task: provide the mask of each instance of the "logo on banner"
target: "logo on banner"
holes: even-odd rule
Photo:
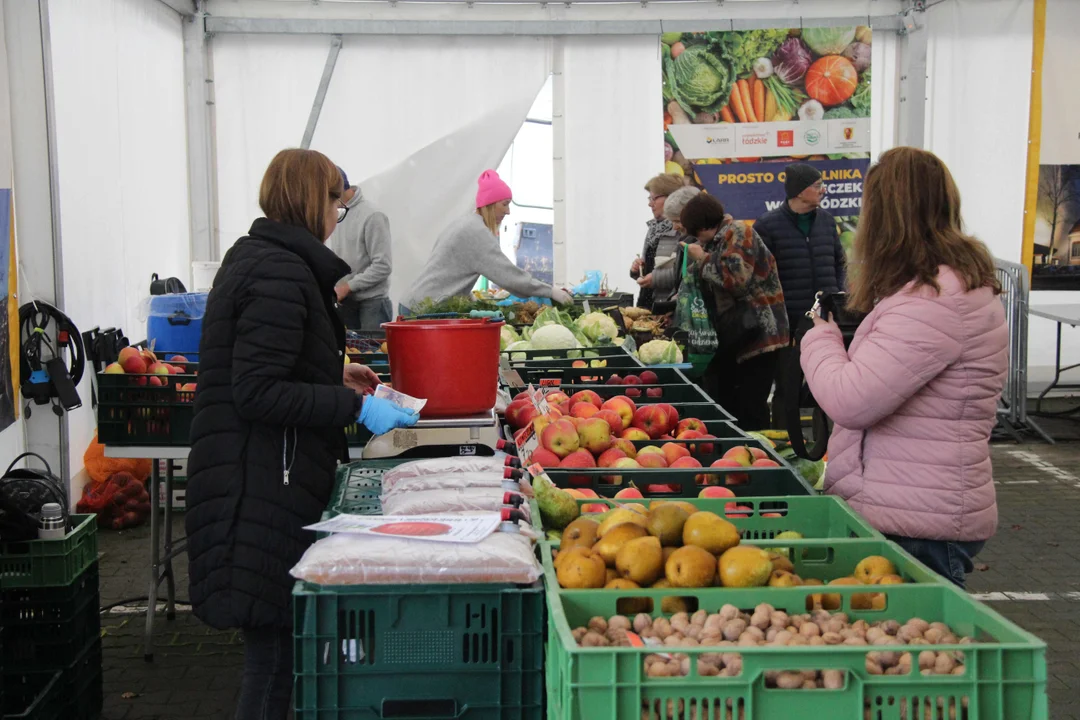
[[[815,146],[821,141],[821,133],[816,129],[809,129],[804,134],[803,138],[807,145]]]
[[[777,133],[777,143],[778,147],[794,147],[794,130],[779,130]]]
[[[717,137],[707,136],[705,140],[708,145],[727,145],[731,142],[729,137]]]
[[[851,141],[854,137],[854,128],[851,126],[845,126],[843,129],[843,136],[845,141]]]
[[[767,133],[747,133],[742,136],[741,141],[741,145],[764,145],[768,144],[768,137]]]

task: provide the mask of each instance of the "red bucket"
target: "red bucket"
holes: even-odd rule
[[[422,320],[401,320],[383,324],[386,334],[393,388],[411,396],[428,400],[421,417],[431,418],[472,416],[490,411],[496,402],[500,356],[500,332],[503,320],[465,319]]]

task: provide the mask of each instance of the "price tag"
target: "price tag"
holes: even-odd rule
[[[557,387],[561,386],[561,378],[541,378],[539,382],[541,387]]]
[[[539,439],[536,435],[533,425],[530,423],[517,437],[517,444],[519,455],[523,463],[527,463],[531,460],[532,456],[539,447]]]
[[[583,303],[583,311],[586,315],[590,313],[590,305],[588,300],[584,300]]]
[[[542,387],[541,388],[533,391],[533,399],[534,405],[539,413],[542,415],[547,415],[550,411],[550,407],[546,399],[546,394]]]

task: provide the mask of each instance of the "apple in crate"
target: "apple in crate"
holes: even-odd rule
[[[630,427],[623,431],[620,437],[627,440],[634,441],[647,441],[651,439],[646,431],[636,427]]]
[[[598,455],[610,448],[613,440],[610,427],[605,420],[593,416],[580,422],[577,429],[579,440],[579,446],[594,455]]]
[[[642,393],[640,389],[631,387],[633,388],[628,388],[625,392],[626,396],[632,398],[637,398],[641,397]]]
[[[677,409],[673,405],[666,403],[661,403],[659,407],[663,407],[668,414],[669,422],[671,426],[670,431],[672,435],[677,435],[677,428],[680,421],[680,416]]]
[[[586,513],[602,513],[607,511],[610,509],[608,505],[601,503],[595,503],[588,505],[582,506],[581,512]],[[599,495],[593,490],[587,487],[583,487],[576,491],[586,498],[592,498],[599,499]]]
[[[594,404],[587,402],[578,402],[571,406],[570,415],[581,419],[591,418],[601,411]]]
[[[700,498],[721,498],[736,497],[734,492],[725,487],[717,486],[707,486],[701,490],[698,496]]]
[[[668,464],[662,452],[652,453],[639,452],[637,459],[638,464],[643,468],[650,469],[660,469],[667,468]]]
[[[754,459],[756,460],[752,463],[752,467],[780,467],[779,463],[778,463],[771,459],[767,458]]]
[[[650,439],[656,439],[667,433],[668,429],[668,417],[666,411],[662,408],[655,405],[638,408],[634,416],[633,426],[644,430],[648,435]]]
[[[643,384],[658,384],[658,376],[654,371],[650,370],[646,370],[641,372],[639,376],[640,379]]]
[[[104,370],[104,374],[126,374],[123,368],[117,361],[106,366]]]
[[[589,390],[584,390],[576,393],[570,397],[569,402],[572,409],[577,403],[585,402],[593,404],[597,410],[601,409],[603,402],[599,395],[593,391]]]
[[[622,416],[610,409],[601,409],[594,417],[601,419],[608,423],[611,433],[616,436],[620,434],[625,427]]]
[[[136,348],[127,347],[121,350],[118,358],[118,362],[126,373],[131,374],[142,374],[146,373],[147,367],[147,363]]]
[[[687,431],[694,431],[704,434],[707,430],[703,422],[696,418],[687,418],[678,422],[675,429],[677,436]]]
[[[642,468],[635,459],[623,458],[616,461],[611,467],[612,469],[627,470],[637,470]],[[607,476],[610,482],[615,485],[622,484],[622,476]]]
[[[644,499],[644,496],[640,490],[635,487],[628,487],[620,490],[615,494],[614,498],[617,500],[640,499]]]
[[[547,394],[545,398],[549,405],[549,406],[556,405],[563,405],[570,406],[570,397],[561,391],[554,391]]]
[[[724,485],[739,485],[744,484],[749,481],[749,476],[744,473],[729,473],[724,476]],[[735,460],[724,458],[712,462],[711,467],[716,468],[743,468],[744,466]]]
[[[541,465],[544,469],[551,468],[557,468],[560,463],[560,458],[551,451],[541,447],[536,449],[529,462]]]
[[[623,384],[622,378],[617,374],[612,374],[607,380],[605,384],[610,385],[619,385]]]
[[[596,462],[591,453],[583,449],[578,449],[563,458],[559,465],[559,469],[590,469],[596,467]],[[590,476],[576,475],[570,475],[569,480],[570,484],[578,486],[588,486],[591,481]]]
[[[632,440],[622,437],[614,438],[612,447],[621,450],[625,456],[631,459],[635,459],[637,455],[637,450]]]
[[[507,408],[505,415],[507,421],[513,429],[517,429],[524,428],[538,416],[538,413],[535,406],[531,400],[521,399],[513,401]]]
[[[743,467],[749,467],[753,464],[754,458],[749,448],[745,446],[735,446],[723,454],[722,459],[733,460]]]
[[[653,388],[646,388],[646,396],[650,398],[659,398],[663,396],[663,389],[659,387]]]
[[[750,452],[754,460],[766,460],[770,458],[766,451],[760,447],[752,446],[747,446],[747,448]]]
[[[543,447],[549,450],[559,457],[564,458],[579,449],[579,441],[577,429],[572,423],[565,419],[560,419],[550,424],[544,431],[541,437],[541,443]]]
[[[602,453],[601,453],[597,460],[597,466],[601,468],[607,468],[612,466],[616,461],[627,457],[627,455],[620,449],[616,447],[611,447]]]
[[[642,384],[642,381],[640,377],[636,375],[627,375],[623,380],[623,385],[635,385]]]
[[[690,456],[690,452],[685,446],[670,442],[663,445],[661,448],[669,465],[670,465],[680,458]]]
[[[602,404],[601,410],[610,410],[619,415],[623,422],[623,428],[629,428],[632,424],[636,406],[632,400],[624,396],[617,396],[608,400]]]

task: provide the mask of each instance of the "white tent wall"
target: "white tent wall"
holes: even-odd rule
[[[628,275],[631,260],[642,251],[647,221],[651,218],[644,183],[663,169],[663,126],[659,40],[658,36],[567,37],[564,43],[565,131],[565,194],[555,197],[556,205],[565,202],[565,228],[555,230],[565,238],[566,281],[574,286],[587,270],[599,270],[608,275],[610,287],[637,294],[637,285]],[[556,276],[560,276],[559,251],[556,247]]]
[[[139,304],[148,293],[151,272],[188,279],[190,270],[183,60],[180,16],[161,3],[138,0],[49,0],[49,9],[61,219],[65,310],[79,328],[121,326],[133,341],[145,337],[145,320],[140,316]],[[84,405],[69,415],[69,455],[73,474],[81,468],[83,454],[97,423],[91,404],[90,372],[78,388]]]
[[[498,166],[548,75],[551,61],[551,39],[530,37],[422,36],[351,36],[344,39],[311,145],[342,166],[371,202],[389,216],[395,254],[391,293],[396,300],[406,295],[446,222],[472,208],[476,179],[484,169]],[[257,192],[262,173],[277,150],[299,146],[331,42],[328,36],[228,35],[215,38],[213,48],[215,80],[220,231],[219,244],[223,254],[259,214]]]

